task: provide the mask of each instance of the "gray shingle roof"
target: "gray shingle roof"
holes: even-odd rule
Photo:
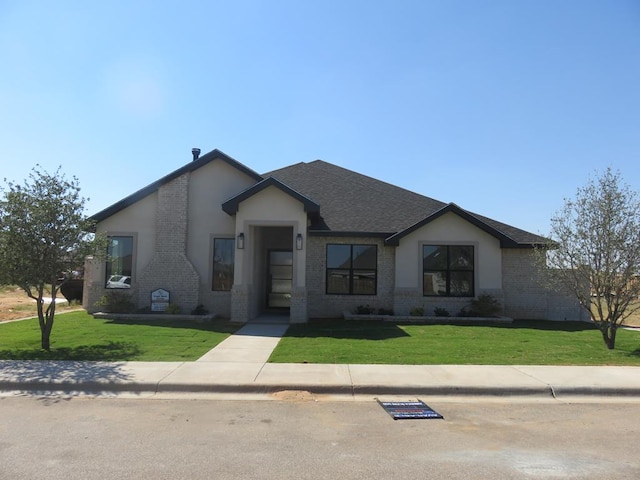
[[[348,232],[359,232],[390,237],[395,234],[395,240],[399,239],[404,231],[414,229],[432,220],[438,212],[453,211],[497,237],[505,247],[526,247],[531,245],[548,243],[547,239],[523,230],[465,210],[452,204],[448,204],[337,166],[320,160],[307,163],[299,163],[263,174],[264,177],[274,177],[306,197],[320,205],[320,218],[311,225],[310,230],[315,231],[329,230],[333,233]]]
[[[265,178],[272,175],[292,188],[320,204],[320,213],[325,225],[313,225],[312,228],[325,229],[336,231],[382,233],[392,234],[409,226],[425,217],[429,213],[445,206],[446,204],[370,177],[319,160],[308,163],[300,163],[264,174]]]
[[[187,164],[92,216],[95,221],[101,221],[156,191],[162,185],[184,173],[195,170],[215,160],[224,161],[255,180],[256,184],[224,203],[228,211],[237,208],[237,203],[267,186],[274,185],[305,204],[305,208],[310,214],[312,232],[324,232],[336,235],[354,233],[389,238],[388,243],[394,244],[403,236],[448,211],[452,211],[498,238],[504,247],[529,247],[536,244],[549,244],[549,240],[529,232],[462,209],[454,204],[448,204],[320,160],[307,163],[303,162],[266,173],[262,176],[220,151],[216,149]]]

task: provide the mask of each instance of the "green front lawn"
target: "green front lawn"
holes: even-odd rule
[[[160,316],[155,321],[133,321],[99,320],[84,312],[74,312],[56,315],[51,337],[51,352],[40,350],[40,332],[37,319],[0,324],[0,359],[41,360],[165,361],[194,361],[229,336],[238,327],[219,320],[199,323],[190,321],[173,321],[164,319]]]
[[[629,365],[640,366],[640,331],[619,330],[615,350],[607,351],[599,331],[589,324],[581,323],[526,321],[517,321],[511,326],[398,325],[384,322],[331,320],[291,326],[270,358],[270,362],[285,363],[411,364],[486,364],[509,365]]]
[[[640,331],[619,330],[616,348],[613,352],[606,349],[598,331],[586,323],[517,321],[511,326],[396,325],[388,322],[331,320],[291,326],[270,358],[270,362],[289,363],[409,364],[619,365],[640,366]],[[38,359],[124,361],[194,361],[230,335],[238,326],[222,321],[205,322],[171,321],[160,317],[153,321],[129,321],[98,320],[82,311],[57,315],[52,335],[52,350],[47,352],[40,350],[40,334],[37,319],[0,324],[0,359]]]

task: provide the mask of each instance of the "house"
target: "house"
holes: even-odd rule
[[[454,314],[481,293],[491,294],[502,303],[505,315],[517,318],[577,319],[584,315],[572,299],[544,289],[534,264],[534,246],[549,242],[545,238],[471,212],[451,203],[447,204],[320,160],[299,163],[260,175],[217,149],[199,157],[200,149],[193,149],[193,161],[94,215],[97,231],[107,233],[109,254],[104,261],[90,261],[86,267],[83,306],[89,311],[96,311],[95,302],[109,291],[125,291],[139,308],[150,307],[152,292],[160,291],[187,313],[200,304],[212,313],[244,323],[267,311],[288,311],[291,323],[305,322],[310,318],[337,317],[362,305],[406,315],[419,306],[429,315],[439,306]]]

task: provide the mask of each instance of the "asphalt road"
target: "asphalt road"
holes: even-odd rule
[[[554,478],[605,479],[640,479],[640,457],[637,452],[640,429],[640,403],[565,404],[555,401],[520,403],[507,399],[497,402],[440,403],[421,398],[444,416],[444,420],[394,420],[374,401],[316,401],[294,396],[277,401],[168,400],[0,397],[0,479],[180,479],[428,479],[539,479]]]

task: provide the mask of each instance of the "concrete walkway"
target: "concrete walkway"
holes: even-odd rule
[[[262,323],[249,323],[195,362],[85,362],[63,361],[0,361],[0,395],[30,394],[48,394],[55,392],[96,395],[119,395],[125,393],[147,397],[168,397],[176,395],[229,394],[245,396],[251,394],[272,399],[277,392],[298,391],[351,398],[383,396],[443,396],[453,398],[476,396],[491,397],[557,398],[602,397],[640,401],[640,367],[578,366],[573,367],[539,366],[423,365],[267,364],[269,356],[288,327],[282,317],[262,318]]]
[[[288,328],[289,324],[259,322],[261,323],[249,323],[230,336],[196,361],[200,362],[261,363],[263,364],[267,362],[271,354]]]

